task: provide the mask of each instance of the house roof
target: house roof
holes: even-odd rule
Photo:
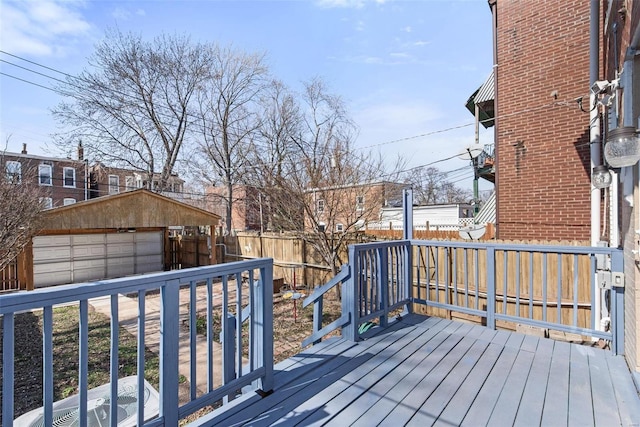
[[[117,228],[131,228],[181,226],[217,225],[220,219],[218,215],[192,206],[144,189],[140,189],[113,195],[105,196],[49,210],[43,212],[44,230],[96,229]]]
[[[492,71],[484,83],[470,96],[465,105],[470,112],[475,115],[475,107],[477,106],[479,110],[479,119],[484,127],[488,128],[494,125],[494,119],[495,115],[494,104],[495,93],[494,88],[494,72]]]

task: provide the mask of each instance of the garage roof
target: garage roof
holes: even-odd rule
[[[114,195],[105,196],[49,210],[44,212],[43,225],[45,230],[92,229],[115,228],[134,228],[153,227],[217,225],[220,219],[218,215],[192,206],[144,189],[139,189]]]

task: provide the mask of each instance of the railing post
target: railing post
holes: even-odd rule
[[[358,340],[358,325],[359,313],[358,309],[359,305],[359,290],[361,279],[360,261],[356,256],[355,245],[349,246],[349,265],[352,269],[350,273],[350,278],[341,284],[342,292],[342,314],[349,314],[350,320],[348,324],[342,328],[342,336],[346,339],[354,342]]]
[[[320,331],[322,328],[323,321],[322,317],[323,309],[323,295],[318,300],[314,302],[313,311],[313,333]],[[320,338],[312,343],[314,345],[320,343],[321,339]],[[341,287],[341,284],[337,285]]]
[[[413,194],[411,187],[403,189],[403,240],[411,240],[413,237]]]
[[[487,301],[486,306],[487,322],[487,327],[491,329],[495,329],[495,312],[496,290],[496,274],[495,270],[496,266],[495,259],[495,247],[491,246],[487,246]]]
[[[179,346],[179,327],[178,323],[179,315],[179,280],[172,280],[166,282],[161,289],[160,342],[160,352],[161,356],[160,361],[160,415],[164,420],[164,425],[178,425],[179,418],[178,413],[179,400],[178,399],[178,387],[179,383],[178,378],[179,373],[178,368]]]
[[[611,314],[612,350],[615,355],[624,354],[624,283],[620,284],[623,286],[616,286],[617,284],[613,283],[611,289],[611,297],[612,312]],[[624,272],[624,252],[618,249],[611,250],[611,272]]]
[[[413,313],[413,296],[412,292],[413,282],[413,247],[411,241],[406,242],[406,249],[404,253],[404,289],[405,295],[403,296],[409,300],[409,302],[405,307],[405,311],[408,313]]]
[[[255,293],[256,298],[254,315],[251,319],[256,336],[255,348],[253,349],[255,367],[265,367],[265,376],[259,379],[257,384],[258,388],[264,392],[270,392],[273,388],[273,308],[272,303],[273,299],[272,295],[273,287],[273,264],[272,263],[260,269],[260,280],[257,281],[257,289]]]

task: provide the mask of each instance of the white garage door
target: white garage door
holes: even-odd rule
[[[33,238],[34,279],[34,287],[81,282],[163,270],[163,232],[148,232],[46,236],[37,236]]]

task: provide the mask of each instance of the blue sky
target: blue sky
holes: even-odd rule
[[[103,37],[107,28],[117,26],[123,31],[133,31],[148,39],[163,32],[190,35],[194,41],[213,41],[250,52],[264,52],[272,73],[294,89],[300,89],[300,83],[318,75],[327,82],[332,92],[342,97],[360,130],[356,146],[370,149],[388,158],[395,158],[398,153],[407,159],[410,168],[455,155],[474,141],[473,117],[464,107],[465,99],[487,79],[492,64],[491,15],[486,0],[425,0],[419,1],[369,0],[249,1],[194,0],[174,1],[164,0],[128,1],[87,0],[3,0],[0,4],[0,50],[0,55],[0,136],[3,149],[9,136],[8,151],[20,151],[23,143],[27,143],[30,154],[60,155],[49,142],[56,125],[48,111],[62,99],[56,93],[33,84],[51,87],[53,80],[18,67],[14,64],[57,77],[57,73],[12,57],[8,53],[68,74],[76,74],[86,67],[96,41]],[[466,166],[461,159],[435,164],[443,171]],[[481,143],[493,143],[492,132],[481,129]]]

